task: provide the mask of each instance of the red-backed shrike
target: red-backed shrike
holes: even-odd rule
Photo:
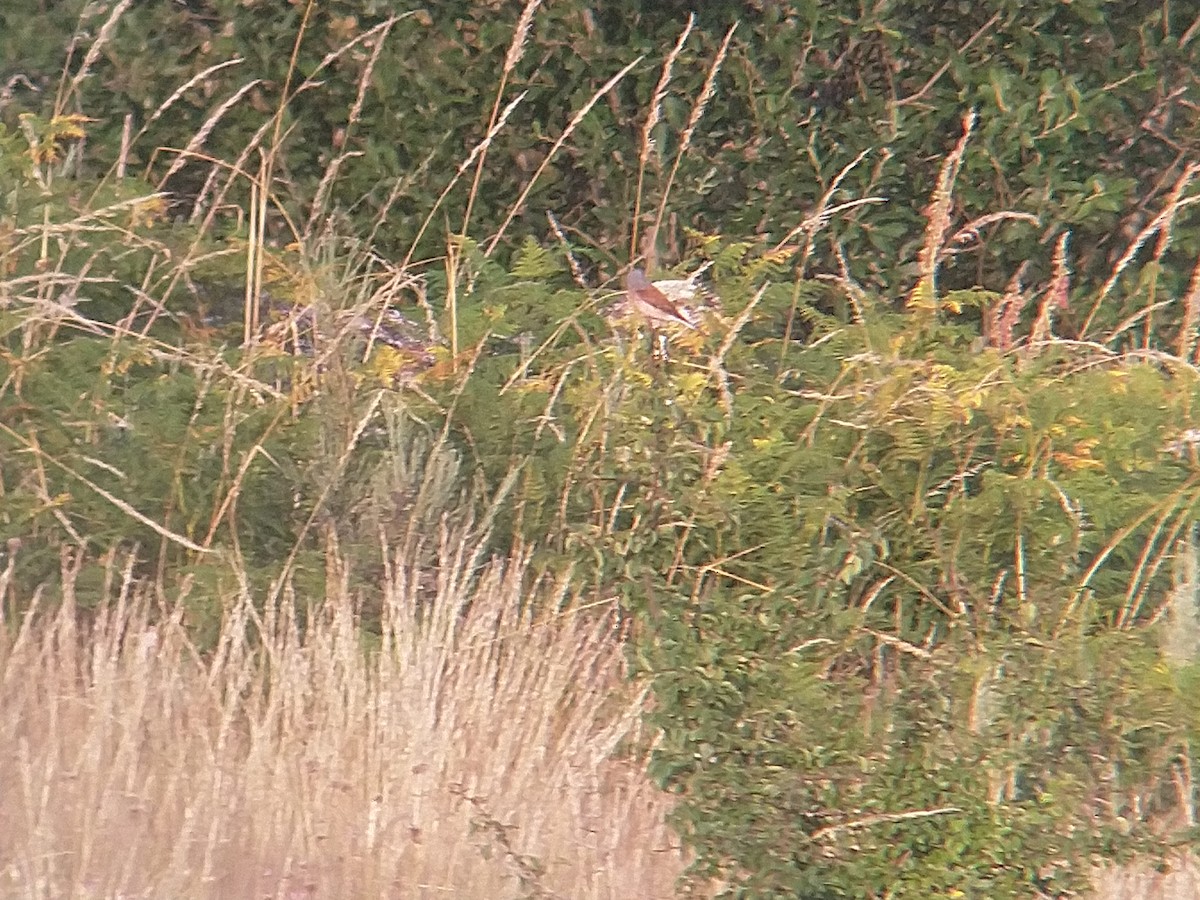
[[[682,325],[689,329],[696,327],[692,319],[647,278],[643,270],[634,267],[626,277],[626,287],[628,299],[631,308],[639,313],[652,323],[661,323]]]

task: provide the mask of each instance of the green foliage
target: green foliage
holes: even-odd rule
[[[894,295],[908,288],[908,271],[877,260],[914,259],[924,231],[922,211],[967,108],[979,114],[957,183],[952,229],[1006,209],[1036,216],[1039,224],[1002,218],[967,230],[944,267],[944,287],[1003,286],[1027,262],[1026,284],[1049,277],[1048,236],[1071,229],[1075,295],[1085,296],[1106,279],[1140,230],[1191,187],[1182,162],[1196,155],[1197,52],[1188,17],[1158,4],[1047,0],[869,5],[843,0],[820,4],[705,4],[673,70],[649,152],[642,210],[656,208],[724,31],[737,22],[733,45],[673,182],[666,209],[695,233],[758,234],[771,247],[830,194],[833,203],[875,195],[888,203],[836,214],[805,264],[805,274],[835,267],[835,246],[855,279]],[[451,190],[418,253],[433,255],[444,245],[441,223],[457,233],[470,195],[468,233],[492,234],[572,117],[606,78],[640,54],[646,58],[579,122],[536,185],[509,233],[546,237],[545,210],[600,249],[628,244],[637,197],[641,130],[653,105],[662,61],[685,25],[685,7],[621,0],[600,10],[578,2],[540,7],[500,101],[526,94],[491,144],[479,189],[450,177],[484,137],[516,20],[487,3],[458,0],[405,16],[370,38],[394,8],[371,0],[335,0],[305,19],[304,5],[207,0],[188,4],[136,4],[113,29],[107,49],[69,100],[95,117],[96,172],[108,165],[127,111],[145,132],[130,150],[129,164],[160,178],[177,157],[159,147],[181,148],[200,132],[207,157],[253,160],[253,141],[272,152],[289,175],[279,195],[294,223],[304,223],[330,161],[341,155],[330,201],[368,223],[387,215],[380,246],[404,253],[443,189]],[[1075,315],[1067,328],[1101,334],[1151,302],[1182,297],[1199,239],[1191,210],[1182,210],[1164,226],[1171,240],[1149,241],[1127,270],[1122,301],[1104,305],[1096,319]],[[40,96],[18,85],[5,117],[52,102],[60,62],[47,45],[64,46],[79,2],[54,4],[54,16],[8,12],[0,32],[0,59],[23,59]],[[211,162],[188,158],[166,183],[184,214],[204,189]],[[93,30],[107,11],[89,7],[82,26]],[[1141,323],[1169,335],[1176,316]],[[1137,278],[1147,264],[1161,271],[1151,287]],[[192,86],[165,107],[167,87]],[[281,108],[280,129],[261,130]],[[285,222],[272,215],[272,230],[286,237]],[[227,200],[244,198],[244,186],[236,182]]]
[[[1159,632],[1177,627],[1167,609],[1200,494],[1194,439],[1197,387],[1182,295],[1197,244],[1181,160],[1194,148],[1194,42],[1160,4],[995,0],[987,4],[708,4],[679,59],[655,129],[645,197],[636,198],[640,132],[659,79],[657,64],[639,66],[583,118],[519,211],[507,267],[471,234],[494,234],[576,109],[638,52],[658,63],[683,26],[673,4],[549,5],[506,89],[530,93],[494,141],[478,191],[461,165],[483,138],[513,23],[468,0],[402,18],[359,44],[391,6],[336,0],[307,22],[301,6],[214,0],[132,6],[90,76],[44,105],[24,94],[4,106],[0,146],[0,539],[20,542],[28,587],[52,578],[66,545],[96,557],[132,545],[146,574],[193,576],[197,628],[213,627],[228,553],[266,583],[284,566],[320,579],[322,542],[337,543],[362,568],[387,566],[379,545],[435,529],[460,463],[505,501],[485,512],[515,544],[538,546],[538,565],[591,584],[600,603],[618,598],[629,626],[631,665],[655,687],[656,777],[679,797],[677,825],[696,854],[696,880],[717,878],[731,897],[1024,896],[1078,888],[1093,860],[1151,846],[1178,800],[1173,779],[1189,766],[1196,723],[1194,660],[1164,665]],[[610,297],[572,286],[563,254],[539,244],[543,211],[554,211],[578,264],[604,267],[662,193],[720,38],[736,15],[745,18],[668,198],[683,239],[713,263],[718,314],[662,354],[599,317]],[[413,297],[449,340],[415,391],[394,390],[400,365],[364,358],[349,323]],[[293,332],[301,309],[311,318],[310,349],[244,332],[246,282],[261,273]],[[979,112],[938,234],[936,183],[969,106]],[[242,218],[254,159],[273,171],[264,248]],[[122,159],[171,193],[106,176],[126,109],[146,128]],[[1163,210],[1148,261],[1116,261],[1147,222]],[[816,207],[874,195],[886,202],[807,223]],[[1053,341],[1050,311],[1071,331],[1105,335],[1104,343]],[[1075,251],[1057,265],[1042,243],[1070,227]],[[921,316],[896,313],[892,300],[910,291],[928,302]],[[84,160],[76,104],[97,119]],[[40,51],[27,57],[40,87],[53,81]],[[1029,341],[1006,305],[1040,318]],[[761,235],[757,241],[724,245],[706,232]],[[364,246],[335,236],[360,226],[377,240]],[[968,221],[1007,210],[1027,215],[987,220],[950,239]],[[1023,285],[1056,278],[1065,300]],[[190,86],[166,103],[162,85]]]
[[[560,554],[543,556],[545,566],[586,564],[599,596],[618,594],[633,620],[633,664],[654,679],[660,740],[653,771],[680,800],[677,824],[697,854],[695,877],[721,879],[730,896],[1028,896],[1085,884],[1093,857],[1149,847],[1176,803],[1173,774],[1194,736],[1192,704],[1163,667],[1156,626],[1172,586],[1169,559],[1195,516],[1200,487],[1194,461],[1169,448],[1195,424],[1199,384],[1191,369],[1165,356],[1150,361],[1067,344],[1005,353],[982,348],[972,328],[957,324],[919,325],[878,305],[858,324],[808,310],[809,341],[785,344],[773,333],[737,341],[714,370],[721,334],[680,339],[668,361],[653,358],[642,338],[583,345],[563,337],[510,383],[521,356],[499,352],[465,386],[455,418],[478,462],[498,475],[516,460],[526,460],[517,506],[528,537],[555,537]],[[716,283],[727,316],[745,306],[748,287],[740,274]]]
[[[369,622],[379,587],[369,579],[382,565],[377,536],[436,522],[456,490],[446,487],[439,456],[361,365],[359,331],[343,324],[368,307],[382,276],[359,245],[324,232],[307,245],[271,252],[265,263],[272,289],[260,296],[264,321],[252,341],[243,342],[244,260],[235,258],[245,237],[234,233],[226,245],[216,244],[193,227],[164,225],[162,200],[132,180],[97,187],[85,201],[78,181],[63,177],[62,162],[79,151],[82,124],[75,116],[43,121],[27,116],[19,134],[0,138],[0,376],[0,546],[13,550],[19,597],[59,578],[66,550],[81,561],[80,585],[100,577],[115,550],[134,560],[133,578],[185,584],[191,623],[202,643],[220,624],[222,598],[236,592],[238,577],[249,576],[264,593],[286,570],[315,598],[325,590],[322,544],[345,542]],[[400,523],[394,501],[418,489]],[[406,457],[425,446],[420,465]],[[384,423],[365,432],[377,415]],[[86,590],[82,602],[103,592]]]

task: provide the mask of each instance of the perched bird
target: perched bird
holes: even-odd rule
[[[691,318],[669,297],[647,278],[643,270],[634,267],[626,277],[626,290],[630,308],[639,313],[652,323],[677,324],[693,330],[696,326]]]

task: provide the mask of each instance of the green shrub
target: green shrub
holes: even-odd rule
[[[0,138],[1,538],[21,540],[28,588],[51,578],[63,547],[82,544],[94,559],[131,544],[146,575],[189,574],[204,584],[193,624],[212,628],[231,572],[281,584],[280,571],[322,579],[321,552],[337,544],[359,572],[386,568],[388,541],[435,532],[458,462],[481,483],[492,551],[534,545],[535,567],[588,586],[598,606],[621,601],[634,669],[654,680],[657,778],[679,797],[678,826],[696,854],[695,885],[716,879],[730,896],[1018,896],[1078,888],[1094,859],[1155,847],[1189,801],[1194,668],[1180,565],[1195,551],[1195,297],[1187,292],[1192,253],[1190,144],[1191,26],[1145,4],[997,2],[977,8],[772,5],[752,10],[715,66],[734,4],[706,8],[659,105],[659,62],[683,27],[669,6],[544,9],[506,91],[531,91],[492,145],[479,187],[465,162],[484,136],[513,27],[481,3],[385,22],[382,4],[326,3],[317,18],[262,2],[130,6],[115,31],[88,20],[105,55],[32,119],[12,100]],[[669,182],[660,252],[708,258],[720,299],[714,320],[655,356],[650,335],[612,328],[598,315],[610,298],[570,284],[645,233]],[[414,390],[397,390],[396,361],[369,357],[351,323],[406,303],[447,336],[425,349],[436,365]],[[122,151],[114,138],[130,105],[149,130]],[[553,252],[532,241],[547,210],[561,223]],[[94,117],[94,153],[82,154],[76,104]],[[644,50],[654,57],[603,93],[596,89]],[[268,319],[271,296],[284,316],[255,329],[249,295]],[[148,172],[151,181],[107,176],[112,162]],[[154,43],[184,36],[191,53],[171,55]],[[155,90],[198,78],[169,102]],[[535,181],[553,140],[570,138]],[[762,236],[728,245],[705,232]],[[136,39],[162,58],[126,51]],[[649,113],[663,117],[642,142]]]

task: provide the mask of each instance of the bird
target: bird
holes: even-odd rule
[[[630,307],[640,313],[651,323],[678,324],[694,330],[696,326],[689,317],[661,290],[647,278],[645,272],[639,268],[634,268],[627,274],[625,284]]]

